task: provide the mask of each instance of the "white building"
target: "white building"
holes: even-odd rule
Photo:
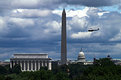
[[[82,63],[80,64],[87,65],[93,65],[93,62],[91,61],[86,61],[85,55],[83,51],[81,50],[78,55],[77,60],[73,61],[69,61],[68,63],[71,64]]]
[[[8,61],[0,61],[0,66],[5,66],[10,64],[10,62]]]
[[[10,59],[10,68],[12,68],[17,64],[19,64],[21,68],[22,71],[36,71],[40,69],[42,68],[40,67],[48,67],[49,70],[51,70],[51,58],[48,58],[48,54],[14,54],[14,57]]]
[[[111,59],[111,61],[112,61],[117,65],[121,65],[121,59]]]
[[[78,63],[81,62],[85,62],[86,61],[85,56],[83,51],[81,50],[78,55],[78,58],[76,62]]]

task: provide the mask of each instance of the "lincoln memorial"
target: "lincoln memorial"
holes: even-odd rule
[[[51,71],[51,58],[48,58],[48,54],[14,54],[13,58],[10,59],[10,68],[12,68],[17,64],[21,65],[20,66],[22,71],[36,71],[40,69],[42,68],[40,67],[47,67],[49,71],[50,69]]]

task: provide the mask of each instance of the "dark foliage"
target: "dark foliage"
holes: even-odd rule
[[[13,74],[14,73],[19,74],[21,72],[21,68],[20,65],[16,64],[11,70]]]
[[[53,67],[54,68],[50,71],[49,69],[48,71],[46,67],[41,68],[41,70],[33,72],[21,72],[20,67],[19,65],[14,66],[14,68],[10,70],[12,71],[11,73],[7,73],[6,71],[10,72],[8,67],[0,67],[0,70],[4,72],[0,72],[1,76],[0,74],[0,80],[121,80],[121,66],[116,65],[108,58],[101,58],[103,59],[95,60],[94,65],[90,65],[74,64],[58,66],[54,64]]]
[[[7,69],[5,67],[1,66],[0,67],[0,76],[2,74],[6,74],[7,73]]]

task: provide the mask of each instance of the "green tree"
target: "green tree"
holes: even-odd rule
[[[0,75],[0,80],[5,80],[5,76],[1,74]]]
[[[7,74],[7,71],[5,67],[1,66],[0,67],[0,74]]]
[[[121,66],[117,66],[108,58],[102,58],[100,59],[95,61],[96,65],[95,63],[94,66],[91,66],[86,69],[85,70],[83,73],[84,74],[83,77],[88,78],[85,80],[121,80],[121,73],[120,75],[121,70]]]
[[[20,74],[19,73],[21,72],[21,68],[20,65],[16,64],[12,69],[12,73]]]
[[[63,72],[60,72],[56,74],[56,80],[69,80],[68,74],[67,74]]]
[[[112,62],[110,58],[100,58],[99,60],[95,60],[94,64],[95,63],[94,65],[101,66],[114,66],[115,65],[114,62]]]

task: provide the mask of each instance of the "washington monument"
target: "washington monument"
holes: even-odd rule
[[[62,16],[62,24],[61,37],[61,65],[66,64],[67,64],[67,51],[66,38],[66,14],[65,9],[63,9]]]

